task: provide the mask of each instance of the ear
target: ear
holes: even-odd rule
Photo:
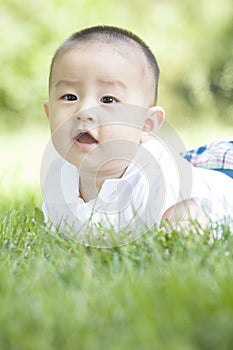
[[[165,117],[165,113],[162,107],[158,106],[154,106],[149,109],[147,113],[146,118],[143,129],[140,141],[141,143],[145,142],[155,135],[158,131],[162,125]]]
[[[43,105],[44,107],[45,113],[48,119],[49,119],[49,101],[45,101]]]

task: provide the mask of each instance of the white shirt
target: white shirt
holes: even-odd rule
[[[96,229],[103,232],[103,236],[107,232],[114,232],[115,237],[123,231],[128,232],[128,239],[134,239],[155,225],[159,226],[163,215],[167,209],[176,204],[187,199],[193,198],[199,205],[203,207],[212,222],[222,222],[226,217],[233,222],[233,180],[229,177],[216,171],[195,168],[167,145],[155,140],[151,140],[141,145],[134,159],[120,179],[109,179],[104,182],[97,198],[86,203],[83,199],[78,197],[79,191],[79,176],[77,168],[63,159],[59,156],[54,160],[47,173],[44,189],[44,196],[43,211],[47,221],[48,217],[54,226],[59,226],[61,232],[68,234],[75,239],[82,240],[87,231],[92,234],[96,234]]]

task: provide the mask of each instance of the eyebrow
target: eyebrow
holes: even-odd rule
[[[72,85],[76,85],[77,83],[77,81],[73,80],[61,80],[57,81],[55,85],[53,86],[58,87],[62,85],[68,86]]]
[[[117,85],[124,89],[126,89],[126,85],[121,81],[120,80],[116,80],[110,81],[102,79],[97,79],[96,81],[101,84],[112,86]],[[56,87],[65,86],[73,86],[77,84],[77,81],[73,80],[65,79],[64,80],[60,80],[56,82],[54,86]]]
[[[97,82],[102,84],[112,86],[117,85],[124,89],[126,89],[126,85],[121,81],[120,80],[116,80],[110,81],[102,79],[97,79]]]

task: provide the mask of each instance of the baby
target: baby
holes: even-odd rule
[[[51,151],[50,145],[45,153],[51,158],[49,166],[42,165],[42,172],[45,172],[43,210],[47,220],[74,239],[82,240],[88,232],[96,236],[100,231],[107,241],[107,232],[114,232],[115,237],[123,231],[128,233],[128,239],[134,239],[155,225],[159,227],[162,221],[167,219],[174,225],[181,222],[188,222],[190,218],[198,221],[201,225],[233,218],[233,179],[215,171],[195,168],[175,152],[167,142],[154,138],[164,121],[164,110],[156,105],[159,74],[159,69],[156,59],[147,45],[135,35],[123,29],[107,26],[97,26],[79,31],[66,40],[57,50],[52,61],[49,80],[49,100],[43,105],[50,124],[52,142],[58,154]]]

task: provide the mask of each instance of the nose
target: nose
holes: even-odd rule
[[[79,105],[77,110],[76,111],[75,115],[75,119],[80,122],[87,123],[92,123],[96,122],[96,111],[95,102],[92,98],[88,98],[86,97]]]
[[[77,120],[82,121],[86,121],[93,122],[94,120],[94,118],[90,116],[84,115],[80,115],[82,116],[78,115],[76,118]]]
[[[79,112],[75,117],[76,120],[83,122],[87,122],[91,123],[96,122],[96,117],[95,119],[94,115],[90,114],[86,111],[82,111],[84,112]]]

